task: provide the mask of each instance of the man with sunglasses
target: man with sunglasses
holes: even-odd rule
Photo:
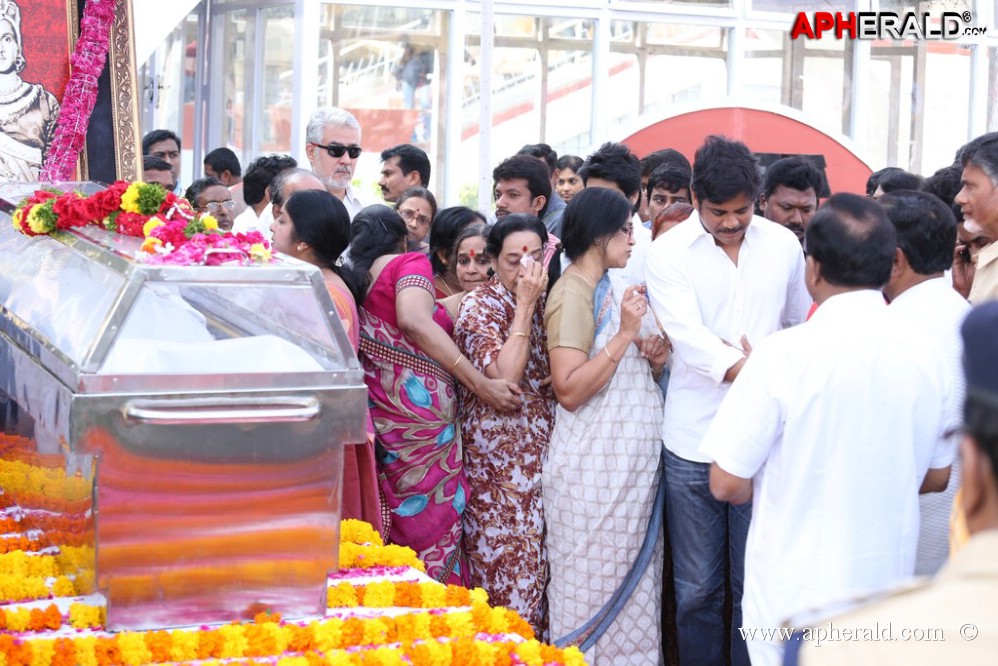
[[[360,199],[351,184],[358,159],[361,153],[361,128],[355,116],[346,110],[334,107],[324,107],[313,112],[306,127],[306,154],[313,172],[323,183],[328,191],[343,202],[352,219],[365,205]]]

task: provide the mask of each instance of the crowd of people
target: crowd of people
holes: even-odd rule
[[[582,645],[591,664],[662,664],[663,636],[674,637],[681,664],[810,663],[826,654],[772,633],[788,621],[799,629],[851,601],[944,567],[967,534],[950,532],[950,517],[973,533],[998,527],[998,306],[981,305],[998,297],[998,135],[986,134],[958,150],[955,162],[925,179],[892,167],[872,174],[865,195],[829,192],[824,172],[806,157],[785,157],[762,171],[748,145],[709,135],[692,160],[667,147],[640,158],[621,143],[606,143],[587,157],[559,156],[546,144],[529,144],[493,169],[495,211],[438,206],[430,187],[430,160],[416,145],[394,146],[382,151],[381,203],[367,205],[351,183],[361,149],[361,126],[348,111],[326,107],[315,112],[307,126],[307,170],[285,155],[260,155],[243,174],[232,150],[222,147],[204,156],[204,174],[184,190],[195,209],[215,214],[222,229],[266,231],[276,251],[318,266],[361,363],[369,392],[368,441],[348,448],[342,515],[370,521],[392,542],[414,548],[436,580],[483,587],[495,603],[516,609],[545,639]],[[144,138],[145,179],[179,191],[180,138],[165,129]],[[953,649],[984,653],[998,641],[994,614],[973,618],[986,633]],[[972,549],[992,574],[998,547],[993,535]],[[674,625],[663,626],[663,598],[675,600]],[[961,426],[967,429],[962,468],[955,455]]]

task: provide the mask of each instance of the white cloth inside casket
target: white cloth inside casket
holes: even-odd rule
[[[323,370],[322,366],[305,351],[288,341],[274,335],[261,335],[243,338],[215,340],[209,331],[204,316],[171,290],[164,288],[147,288],[142,291],[100,370],[101,374],[190,374],[310,372]]]

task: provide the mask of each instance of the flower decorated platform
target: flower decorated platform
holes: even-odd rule
[[[107,632],[104,628],[104,599],[97,589],[92,548],[86,544],[94,523],[86,481],[63,471],[61,456],[38,454],[31,439],[0,434],[0,534],[0,664],[32,666],[66,665],[99,666],[181,663],[214,664],[280,664],[286,666],[423,664],[427,665],[584,664],[583,654],[575,648],[559,649],[536,641],[531,627],[512,610],[489,607],[486,592],[439,584],[425,576],[422,565],[410,549],[383,543],[371,526],[358,521],[343,521],[340,530],[339,571],[328,576],[326,617],[286,620],[262,607],[252,621],[154,631]]]

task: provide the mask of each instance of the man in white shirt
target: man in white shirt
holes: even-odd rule
[[[948,429],[955,430],[960,425],[964,391],[960,326],[970,309],[969,303],[953,289],[944,272],[951,266],[957,235],[956,221],[950,208],[936,196],[923,192],[896,190],[879,198],[897,232],[897,247],[890,279],[883,292],[891,302],[889,313],[900,319],[906,328],[923,332],[932,338],[932,343],[919,353],[936,359],[954,386],[949,405],[941,404]],[[949,520],[960,479],[958,461],[954,463],[947,491],[920,497],[921,520],[915,574],[932,576],[950,556]]]
[[[361,128],[355,116],[346,110],[334,107],[323,107],[312,113],[306,128],[306,155],[314,173],[324,184],[327,190],[343,202],[351,219],[365,206],[351,184],[357,162],[362,151],[361,144]]]
[[[246,211],[236,216],[233,229],[238,232],[259,231],[270,240],[270,225],[274,222],[270,203],[271,197],[271,183],[280,172],[297,167],[297,161],[292,156],[281,154],[262,155],[251,162],[243,179],[243,195],[247,205]]]
[[[637,215],[641,194],[641,162],[623,143],[606,142],[596,151],[588,156],[578,172],[586,188],[599,187],[613,189],[621,193],[631,202],[635,213],[633,221],[634,243],[631,256],[624,268],[609,269],[619,275],[630,285],[643,284],[645,280],[645,266],[646,256],[652,240],[651,231],[643,225]]]
[[[646,262],[647,288],[654,311],[674,347],[673,362],[663,421],[663,439],[666,449],[666,509],[674,564],[679,656],[682,663],[723,664],[725,579],[730,581],[733,606],[731,662],[736,665],[749,663],[745,645],[739,634],[744,550],[751,508],[718,502],[711,496],[708,479],[711,457],[699,451],[701,440],[731,384],[739,374],[752,345],[777,330],[803,322],[811,302],[804,284],[804,260],[798,239],[786,228],[752,216],[761,181],[755,158],[744,144],[712,135],[696,153],[691,188],[698,210],[652,243]]]
[[[784,647],[771,636],[752,633],[779,627],[786,617],[891,584],[913,573],[919,520],[918,493],[944,489],[954,450],[943,438],[946,422],[940,409],[951,388],[939,363],[923,352],[930,339],[889,314],[880,290],[889,279],[897,236],[882,207],[869,199],[851,194],[836,194],[821,207],[807,228],[807,288],[820,306],[806,324],[773,335],[757,344],[703,439],[701,451],[715,460],[710,472],[710,488],[717,499],[738,504],[753,501],[753,512],[745,559],[744,626],[753,666],[779,665]]]

